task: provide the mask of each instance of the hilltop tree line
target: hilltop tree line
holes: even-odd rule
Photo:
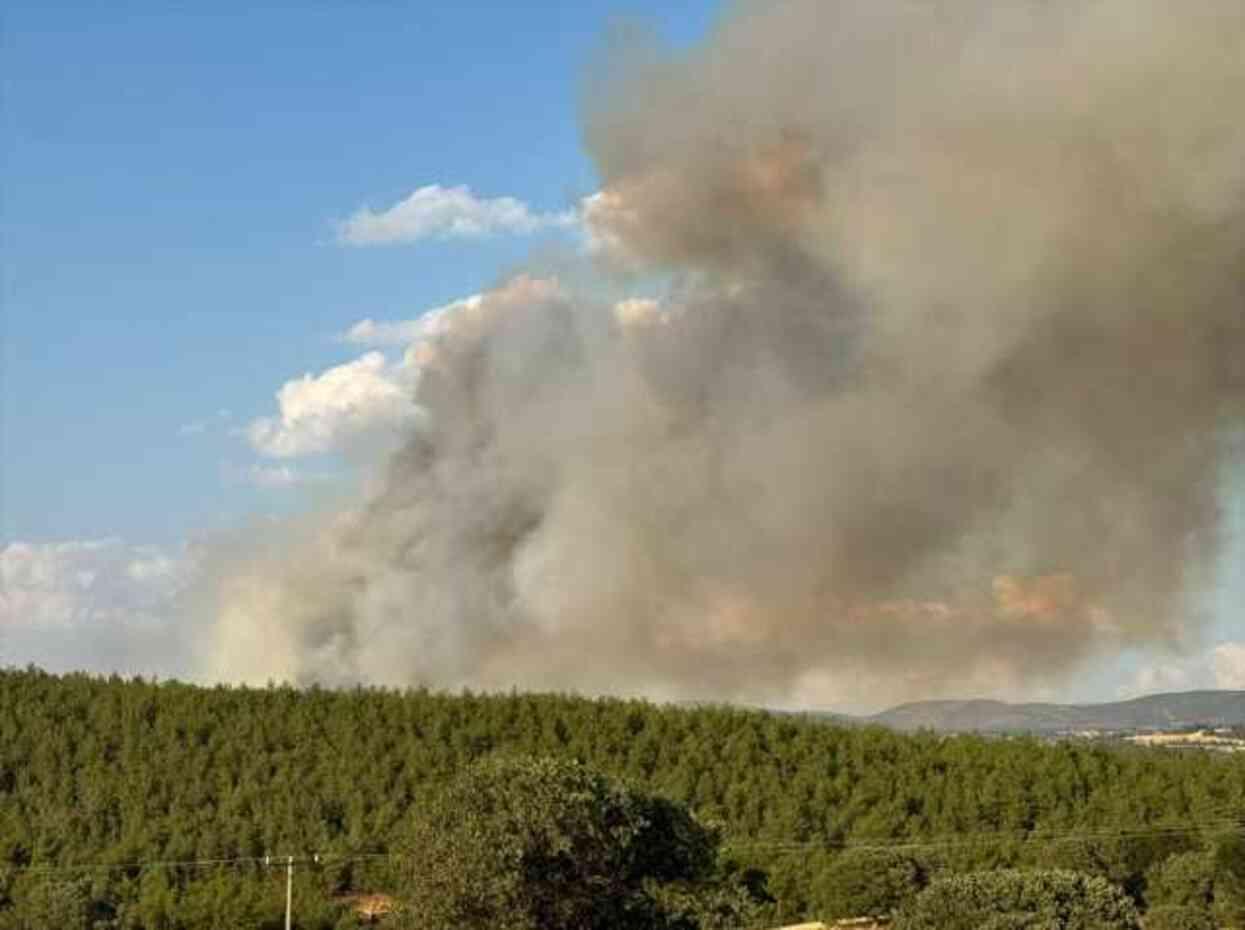
[[[446,791],[482,760],[534,757],[575,762],[648,796],[675,803],[714,836],[714,874],[729,877],[730,894],[747,892],[750,919],[762,924],[895,911],[932,883],[985,870],[1065,869],[1107,882],[1152,916],[1148,926],[1196,927],[1203,918],[1245,924],[1245,846],[1239,835],[1245,804],[1245,759],[1234,755],[922,733],[907,735],[872,727],[848,728],[794,715],[720,707],[659,706],[640,701],[537,694],[451,695],[423,691],[205,688],[170,682],[53,675],[31,669],[0,671],[0,927],[217,928],[282,926],[286,874],[263,857],[299,856],[295,877],[296,926],[307,929],[355,926],[351,896],[375,891],[401,895],[432,850],[419,831]]]

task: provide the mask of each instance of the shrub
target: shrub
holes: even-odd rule
[[[947,876],[937,879],[898,911],[893,930],[1012,930],[1139,930],[1140,925],[1136,908],[1121,890],[1102,878],[1064,870],[1029,871],[1021,870],[1001,870]]]
[[[888,915],[920,891],[924,883],[921,870],[911,857],[894,850],[860,848],[846,850],[836,856],[814,881],[814,903],[820,915],[826,918]]]
[[[1146,930],[1217,930],[1217,924],[1209,910],[1203,907],[1171,905],[1164,905],[1152,908],[1146,913],[1145,922]]]
[[[1186,852],[1169,856],[1152,869],[1147,876],[1146,897],[1152,908],[1159,906],[1189,907],[1207,909],[1214,903],[1214,858],[1211,852]]]
[[[393,923],[422,930],[461,930],[468,927],[505,927],[509,930],[692,930],[743,925],[748,895],[717,879],[717,835],[675,802],[641,792],[570,761],[519,758],[487,761],[471,768],[439,797],[423,807],[412,823],[404,894],[406,905]]]
[[[1217,839],[1213,852],[1214,874],[1214,910],[1221,922],[1233,926],[1245,926],[1245,839],[1238,835],[1227,835]]]

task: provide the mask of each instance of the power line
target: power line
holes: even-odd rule
[[[909,838],[790,840],[723,841],[722,848],[727,851],[768,850],[865,849],[869,850],[942,848],[1009,840],[1024,843],[1091,841],[1189,835],[1242,828],[1242,817],[1225,818],[1187,823],[1182,825],[1149,825],[1117,829],[1084,830],[1062,833],[1044,833],[1024,830],[1006,831],[983,831],[936,835],[925,839]],[[249,865],[271,867],[302,865],[328,866],[357,861],[396,860],[404,861],[417,858],[413,852],[392,852],[250,856],[172,860],[135,860],[121,863],[51,864],[35,864],[8,867],[8,871],[27,874],[168,869],[172,870]]]
[[[849,849],[855,848],[876,849],[915,848],[967,845],[988,842],[1018,841],[1028,843],[1106,840],[1175,835],[1187,835],[1206,832],[1234,830],[1242,828],[1242,817],[1233,817],[1214,820],[1191,822],[1179,825],[1149,825],[1130,828],[1110,828],[1047,833],[1021,829],[1010,831],[983,831],[937,835],[924,839],[899,837],[846,839],[725,841],[723,847],[729,849]]]
[[[324,866],[354,861],[401,858],[407,857],[402,853],[355,853],[351,854],[316,854],[296,856],[252,856],[173,860],[139,860],[117,863],[93,863],[60,865],[50,864],[34,864],[9,867],[10,871],[21,873],[115,871],[167,869],[189,869],[228,866],[251,865],[277,867],[291,863],[298,865],[314,864]]]

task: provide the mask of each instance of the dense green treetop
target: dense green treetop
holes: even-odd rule
[[[894,923],[894,930],[1081,930],[1141,930],[1137,909],[1121,890],[1103,878],[1066,870],[1003,870],[950,875],[937,879],[899,910]]]
[[[570,760],[499,757],[476,763],[416,811],[405,845],[409,852],[398,889],[406,903],[397,919],[401,927],[422,930],[458,930],[463,927],[505,927],[522,930],[694,930],[703,924],[695,904],[703,891],[708,901],[721,901],[725,883],[718,873],[717,833],[691,817],[685,808],[663,797],[646,794]],[[730,926],[741,927],[750,914],[735,912]]]

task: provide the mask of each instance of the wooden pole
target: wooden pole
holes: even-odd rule
[[[287,858],[287,892],[286,899],[285,930],[291,930],[292,926],[292,891],[293,869],[293,859],[292,855]]]

